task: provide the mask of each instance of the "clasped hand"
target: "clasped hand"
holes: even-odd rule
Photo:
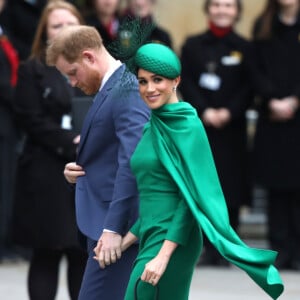
[[[123,239],[120,234],[109,232],[103,232],[103,233],[98,241],[97,245],[94,249],[95,254],[94,258],[99,264],[102,269],[108,266],[113,263],[117,262],[117,260],[121,258],[121,252],[123,252],[138,239],[138,238],[129,232]],[[156,285],[160,279],[166,268],[170,257],[160,253],[158,255],[147,263],[143,272],[140,279],[153,285]]]
[[[122,250],[121,249],[122,237],[118,233],[110,232],[103,232],[103,233],[98,241],[97,245],[94,249],[94,253],[95,253],[94,259],[98,261],[101,268],[105,269],[104,268],[109,265],[116,262],[117,260],[121,258],[121,254]]]

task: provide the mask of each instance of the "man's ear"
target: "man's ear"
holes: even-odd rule
[[[87,60],[90,63],[94,63],[95,59],[94,55],[91,51],[87,50],[86,50],[82,52],[82,58],[83,60]]]

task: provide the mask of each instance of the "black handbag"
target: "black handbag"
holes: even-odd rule
[[[137,300],[138,300],[137,288],[139,283],[141,280],[141,278],[140,278],[136,281],[134,291],[134,299]],[[155,291],[156,291],[154,296],[154,300],[158,300],[159,298],[159,288],[157,284],[155,287]]]

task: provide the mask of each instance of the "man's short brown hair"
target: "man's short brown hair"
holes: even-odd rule
[[[51,43],[48,47],[46,51],[46,63],[51,66],[55,66],[59,56],[63,56],[69,63],[73,63],[78,60],[79,60],[83,51],[89,49],[100,49],[103,45],[101,36],[95,28],[91,26],[81,25],[74,25],[62,29],[57,36],[53,39]]]

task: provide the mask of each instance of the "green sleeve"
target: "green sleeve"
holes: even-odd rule
[[[155,150],[163,165],[172,177],[184,198],[201,230],[224,258],[243,270],[263,289],[274,299],[278,298],[284,289],[281,277],[274,264],[277,255],[276,251],[266,249],[252,248],[245,244],[230,225],[227,207],[214,162],[209,143],[204,127],[195,110],[188,104],[183,102],[175,104],[166,105],[152,112],[151,125]]]
[[[183,246],[186,245],[193,227],[196,226],[196,222],[185,200],[182,198],[179,202],[166,236],[166,239],[174,242]]]
[[[139,237],[140,227],[140,218],[137,219],[137,220],[132,227],[131,226],[130,232],[136,236]]]

